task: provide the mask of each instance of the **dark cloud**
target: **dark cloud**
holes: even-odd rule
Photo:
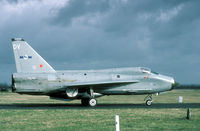
[[[96,1],[92,0],[70,0],[69,2],[64,8],[60,9],[59,13],[55,18],[53,23],[60,23],[64,25],[66,25],[72,22],[73,18],[75,18],[83,16],[88,14],[92,14],[104,12],[109,9],[109,1],[107,0],[100,0]]]
[[[200,53],[199,51],[200,47],[199,40],[200,42],[200,16],[198,15],[200,2],[196,0],[147,0],[100,0],[96,1],[92,0],[70,0],[62,4],[51,1],[46,2],[45,1],[25,1],[5,2],[1,2],[0,7],[2,9],[0,13],[1,18],[0,23],[0,69],[2,78],[2,82],[8,82],[10,79],[11,72],[15,72],[15,67],[10,38],[15,37],[22,37],[30,43],[32,47],[52,65],[56,69],[92,69],[131,66],[147,66],[161,73],[174,76],[177,81],[181,83],[195,83],[199,84],[200,60],[199,61]],[[6,71],[7,67],[11,70]]]
[[[7,0],[7,2],[12,3],[18,3],[20,1],[18,0]],[[3,1],[4,0],[2,0],[2,1]]]

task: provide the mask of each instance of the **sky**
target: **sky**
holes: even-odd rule
[[[14,58],[11,43],[11,38],[19,37],[24,39],[52,66],[55,70],[88,69],[99,69],[125,67],[148,67],[155,71],[168,76],[173,76],[178,83],[185,84],[200,84],[200,7],[200,0],[52,0],[0,0],[0,83],[11,83],[11,76],[16,70]]]

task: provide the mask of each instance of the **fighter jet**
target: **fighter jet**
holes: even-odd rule
[[[150,106],[152,104],[153,100],[152,94],[168,91],[172,89],[175,82],[173,78],[168,76],[162,75],[158,73],[151,71],[151,69],[143,67],[114,68],[109,69],[91,70],[69,70],[59,71],[55,70],[22,38],[13,38],[12,43],[16,65],[17,73],[12,73],[12,91],[20,94],[41,95],[46,95],[53,99],[72,100],[77,99],[81,100],[82,106],[89,106],[93,107],[97,105],[97,101],[96,98],[106,95],[142,95],[147,94],[147,97],[145,97],[146,105]]]

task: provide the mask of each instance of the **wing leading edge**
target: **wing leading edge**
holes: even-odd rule
[[[102,89],[107,89],[118,86],[122,86],[130,84],[138,83],[140,81],[136,80],[128,80],[124,81],[110,81],[96,82],[92,82],[84,83],[86,82],[72,83],[60,83],[60,85],[56,85],[61,87],[63,87],[55,90],[49,91],[52,92],[57,92],[64,91],[68,88],[76,88],[78,89],[89,88],[93,87],[91,88],[99,90]]]
[[[82,87],[89,86],[92,87],[90,86],[94,87],[96,86],[100,87],[98,86],[103,87],[105,85],[109,86],[116,85],[124,85],[136,83],[140,82],[137,80],[127,80],[125,81],[110,81],[96,82],[91,82],[87,83],[83,82],[75,83],[68,85],[66,84],[67,87],[72,88],[77,88]]]

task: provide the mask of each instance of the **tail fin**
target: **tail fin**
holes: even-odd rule
[[[17,72],[28,73],[34,73],[51,72],[55,72],[55,71],[40,55],[25,41],[21,38],[13,38],[12,41],[13,48],[15,59],[16,64]]]

